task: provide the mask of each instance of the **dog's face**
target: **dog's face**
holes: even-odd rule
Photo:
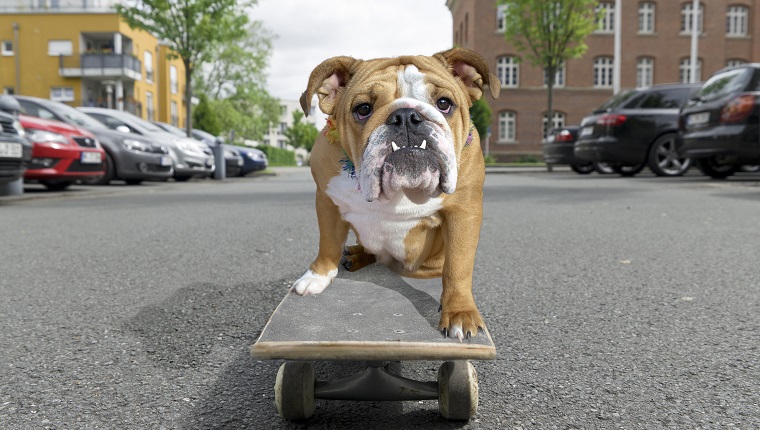
[[[339,143],[356,167],[360,190],[367,201],[386,200],[402,190],[414,201],[423,201],[442,193],[452,194],[456,189],[458,160],[471,132],[469,109],[473,101],[481,97],[484,85],[488,83],[495,98],[500,86],[497,79],[488,73],[484,60],[472,51],[455,49],[431,57],[417,56],[362,61],[347,57],[337,57],[327,60],[315,69],[309,81],[309,87],[302,98],[303,110],[308,111],[310,99],[316,90],[319,97],[321,110],[330,116],[339,133]]]

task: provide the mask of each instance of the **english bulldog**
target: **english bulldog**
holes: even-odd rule
[[[442,290],[439,328],[445,336],[461,339],[476,335],[485,325],[473,298],[472,290],[474,262],[482,218],[482,193],[485,171],[478,133],[471,121],[469,108],[488,86],[493,99],[499,96],[500,82],[489,70],[486,61],[478,54],[467,49],[456,48],[429,56],[409,56],[363,60],[342,56],[328,59],[316,67],[310,75],[307,88],[299,102],[308,116],[313,95],[317,94],[320,108],[328,117],[327,125],[314,144],[310,159],[312,175],[316,183],[316,209],[320,235],[318,253],[308,270],[291,286],[291,291],[304,295],[320,293],[334,280],[340,263],[353,272],[377,260],[403,276],[423,278],[442,277]],[[344,248],[350,228],[355,234],[359,243]]]

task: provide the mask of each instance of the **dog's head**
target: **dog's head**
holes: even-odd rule
[[[486,84],[494,98],[498,97],[500,86],[498,79],[489,72],[486,62],[478,53],[461,48],[457,48],[430,56],[408,56],[364,61],[348,57],[334,57],[323,62],[311,73],[307,89],[301,97],[302,108],[308,115],[313,94],[318,94],[320,109],[330,117],[339,134],[339,143],[355,166],[361,191],[367,201],[387,199],[401,190],[420,199],[453,193],[456,189],[458,164],[461,152],[475,130],[470,125],[469,106],[482,96]]]

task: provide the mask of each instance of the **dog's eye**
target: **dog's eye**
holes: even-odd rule
[[[358,105],[354,108],[354,112],[358,120],[363,120],[367,118],[371,115],[372,111],[372,106],[368,103],[363,103]]]
[[[449,99],[444,97],[444,98],[439,99],[436,103],[436,107],[437,107],[439,111],[446,114],[450,112],[453,105],[452,101]]]

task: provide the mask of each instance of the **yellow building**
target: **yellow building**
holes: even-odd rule
[[[183,90],[185,86],[184,67],[180,59],[168,59],[169,49],[152,35],[141,30],[131,29],[115,12],[112,6],[117,0],[5,0],[0,3],[0,89],[5,93],[39,97],[63,102],[72,106],[102,106],[131,112],[145,119],[166,122],[181,127],[185,126],[186,120]]]

